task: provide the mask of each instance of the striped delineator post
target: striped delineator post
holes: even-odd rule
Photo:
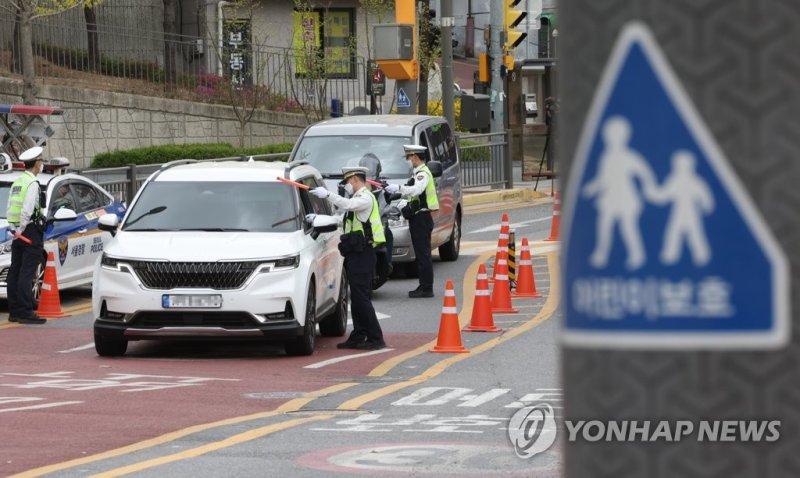
[[[445,292],[438,336],[436,346],[429,352],[442,353],[462,353],[469,352],[462,344],[456,299],[452,280],[448,279]]]
[[[555,193],[553,215],[551,225],[551,229],[550,236],[544,241],[558,241],[560,232],[560,194],[557,190]]]
[[[507,262],[508,266],[509,288],[512,289],[516,286],[516,280],[517,276],[516,271],[517,270],[515,238],[515,230],[511,229],[509,233],[508,251],[508,255]]]
[[[487,272],[484,264],[480,264],[476,280],[476,289],[471,320],[471,324],[463,330],[473,332],[498,332],[502,330],[494,326]]]
[[[497,251],[494,262],[492,276],[489,280],[492,283],[495,279],[495,275],[497,272],[498,261],[501,252],[508,254],[509,233],[510,231],[507,213],[503,213],[501,220],[501,226],[498,241]]]

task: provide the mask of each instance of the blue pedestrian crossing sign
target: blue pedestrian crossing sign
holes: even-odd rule
[[[397,99],[397,106],[400,107],[410,107],[411,105],[410,99],[406,93],[403,88],[398,88]]]
[[[569,345],[602,348],[670,349],[739,349],[778,348],[788,343],[790,318],[788,263],[780,247],[671,68],[647,26],[635,21],[624,28],[606,67],[587,116],[570,173],[564,212],[564,342]]]

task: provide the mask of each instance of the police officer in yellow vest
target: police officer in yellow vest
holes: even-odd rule
[[[385,347],[384,337],[373,306],[369,298],[376,261],[375,249],[385,243],[385,235],[377,200],[366,185],[367,167],[346,167],[342,168],[344,188],[350,198],[345,198],[322,187],[313,188],[309,193],[319,198],[325,199],[338,208],[345,211],[342,221],[344,233],[341,237],[339,248],[345,260],[350,289],[353,330],[346,341],[336,346],[341,349],[356,349],[377,350]],[[305,220],[313,222],[315,215],[309,213]]]
[[[40,187],[36,177],[43,168],[42,148],[37,146],[29,149],[20,154],[19,158],[25,165],[25,170],[13,183],[8,201],[7,216],[9,227],[18,236],[12,243],[11,264],[7,278],[7,292],[9,308],[9,321],[30,324],[46,323],[46,319],[38,317],[35,312],[32,287],[38,266],[43,261],[43,242],[44,220],[40,203]],[[20,235],[29,241],[19,238]]]
[[[408,185],[401,186],[394,184],[389,185],[386,189],[389,193],[399,192],[409,200],[404,215],[408,220],[419,276],[419,286],[408,294],[411,298],[433,297],[433,271],[431,255],[431,238],[433,227],[431,212],[439,209],[439,204],[433,177],[424,160],[427,151],[427,147],[416,145],[403,145],[405,154],[410,166],[413,170],[413,175]]]

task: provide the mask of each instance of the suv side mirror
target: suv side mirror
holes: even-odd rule
[[[427,166],[434,178],[441,177],[443,173],[443,167],[441,162],[432,160],[427,163]]]
[[[117,230],[120,220],[116,214],[105,214],[98,219],[98,229],[109,232],[115,237]]]
[[[320,233],[333,232],[337,230],[339,226],[337,219],[335,217],[326,215],[319,215],[314,218],[312,226],[316,233]]]

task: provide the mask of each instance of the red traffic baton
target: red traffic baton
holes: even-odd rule
[[[23,236],[18,232],[14,232],[14,237],[17,239],[21,240],[29,245],[32,244],[32,241],[28,238],[24,236]]]
[[[379,188],[383,188],[383,184],[379,182],[371,180],[367,180],[366,182],[371,185]]]
[[[303,189],[307,190],[312,189],[308,186],[282,177],[277,177],[278,180],[287,184]]]

